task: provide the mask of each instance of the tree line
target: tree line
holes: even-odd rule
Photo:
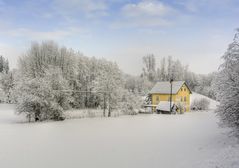
[[[139,95],[131,92],[125,88],[125,79],[123,78],[123,74],[116,63],[108,61],[104,59],[97,59],[93,57],[87,57],[82,54],[81,53],[65,47],[59,47],[53,40],[40,43],[32,43],[28,51],[19,59],[17,71],[13,71],[12,80],[10,81],[7,79],[2,77],[1,81],[4,82],[9,81],[9,85],[11,85],[11,91],[7,91],[11,98],[11,102],[17,103],[17,113],[24,113],[29,119],[34,118],[37,120],[45,120],[49,119],[60,120],[63,116],[63,111],[71,108],[76,109],[92,108],[107,109],[103,115],[111,116],[112,111],[119,109],[127,114],[133,113],[134,109],[139,108],[141,104],[136,102],[142,101]]]
[[[129,76],[125,79],[127,79],[126,87],[134,92],[140,92],[146,94],[152,87],[156,82],[161,81],[170,81],[170,79],[172,79],[176,81],[186,81],[191,90],[209,97],[215,99],[216,99],[215,94],[212,88],[212,85],[216,72],[211,73],[206,75],[201,74],[197,74],[188,70],[189,66],[182,63],[178,60],[176,60],[171,56],[166,57],[162,57],[159,61],[156,61],[155,57],[152,53],[143,57],[143,65],[142,72],[140,76]]]

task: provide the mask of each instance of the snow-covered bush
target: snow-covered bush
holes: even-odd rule
[[[214,87],[217,99],[220,103],[217,110],[216,111],[219,116],[220,116],[222,123],[223,124],[227,126],[231,127],[235,129],[238,135],[239,135],[239,29],[237,29],[237,32],[232,43],[229,46],[226,52],[222,57],[224,61],[222,65],[221,65],[217,76],[214,82]]]
[[[191,105],[191,109],[193,110],[197,110],[195,111],[200,110],[208,110],[209,109],[210,101],[209,100],[205,98],[200,98],[202,99],[197,99],[193,100],[192,104]]]
[[[17,114],[25,113],[28,118],[29,118],[29,122],[33,117],[35,120],[43,120],[49,118],[48,111],[47,111],[51,105],[50,104],[51,100],[53,100],[52,89],[51,91],[49,82],[42,79],[36,79],[38,78],[33,79],[29,79],[25,78],[24,80],[20,81],[19,82],[17,86]]]
[[[68,109],[68,104],[67,94],[58,90],[64,90],[64,86],[66,86],[66,81],[62,77],[59,71],[50,69],[47,73],[45,77],[41,78],[35,78],[33,79],[29,78],[25,78],[18,82],[16,90],[17,94],[17,113],[25,113],[29,119],[33,118],[37,121],[38,120],[42,121],[43,120],[53,119],[54,120],[62,120],[62,113],[64,109]]]
[[[177,112],[180,114],[183,114],[186,108],[184,103],[181,102],[177,102],[176,105],[178,109],[177,108]]]
[[[141,107],[143,103],[142,97],[138,95],[131,93],[133,92],[129,92],[125,90],[124,89],[121,101],[119,105],[119,109],[121,110],[123,114],[131,115],[135,115],[138,114],[139,110]]]

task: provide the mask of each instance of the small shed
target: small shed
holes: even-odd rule
[[[171,112],[170,107],[170,102],[166,101],[160,101],[156,108],[156,112],[159,113],[170,113]],[[171,105],[172,111],[172,112],[176,112],[178,108],[176,104],[175,104],[173,101]]]

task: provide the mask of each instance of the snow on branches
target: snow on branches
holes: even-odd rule
[[[236,129],[239,134],[239,79],[239,30],[238,28],[237,32],[234,37],[233,41],[229,46],[223,57],[222,57],[224,61],[222,65],[220,67],[217,77],[214,82],[214,87],[217,99],[220,101],[220,105],[218,107],[217,112],[221,119],[222,123],[230,127],[232,127]]]
[[[62,112],[70,108],[84,109],[85,108],[104,108],[105,113],[106,106],[108,116],[111,116],[111,111],[121,107],[122,102],[135,100],[133,98],[124,87],[125,85],[121,71],[116,63],[111,62],[104,59],[99,59],[86,57],[79,53],[64,47],[59,47],[56,43],[49,41],[51,42],[35,43],[34,42],[26,54],[20,58],[19,63],[20,67],[19,68],[20,71],[16,86],[17,104],[18,113],[25,113],[30,119],[35,117],[35,120],[43,120],[52,119],[57,120],[62,119]],[[131,96],[132,98],[123,99],[125,93],[126,96]]]

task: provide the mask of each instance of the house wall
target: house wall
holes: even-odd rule
[[[185,111],[190,111],[190,92],[186,85],[184,84],[180,89],[177,94],[173,94],[172,97],[172,101],[174,101],[176,103],[180,102],[181,103],[186,107]],[[170,101],[170,94],[158,94],[154,93],[156,94],[152,94],[152,104],[154,105],[158,105],[159,101]]]
[[[180,89],[177,94],[176,97],[175,102],[179,102],[183,103],[186,108],[186,111],[190,111],[190,92],[187,86],[184,84]]]
[[[152,104],[154,105],[158,105],[160,101],[170,101],[170,94],[152,94]],[[172,95],[172,101],[175,101],[176,99],[176,95]],[[155,111],[155,107],[153,110]]]

